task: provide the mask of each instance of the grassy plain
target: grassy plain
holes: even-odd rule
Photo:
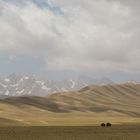
[[[36,127],[0,127],[0,140],[140,140],[140,125],[119,125],[117,126],[113,126],[109,128],[103,128],[99,126],[60,126]]]

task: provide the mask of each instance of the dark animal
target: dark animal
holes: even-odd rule
[[[107,127],[111,127],[111,123],[107,123],[106,125]]]
[[[104,127],[105,127],[105,123],[101,123],[101,126]]]

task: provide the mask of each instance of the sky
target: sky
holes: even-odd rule
[[[50,79],[59,79],[71,76],[82,75],[87,75],[91,77],[107,77],[115,81],[135,80],[140,81],[140,27],[140,7],[139,9],[140,1],[138,0],[66,0],[0,0],[0,75],[5,75],[13,73],[24,74],[35,74],[44,76]]]

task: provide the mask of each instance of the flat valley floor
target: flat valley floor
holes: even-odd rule
[[[31,127],[0,127],[0,140],[140,140],[140,125],[128,125],[124,126],[120,125],[121,126],[113,126],[109,128],[105,127],[103,128],[99,126],[55,126]]]

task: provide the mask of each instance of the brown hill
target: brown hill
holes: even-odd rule
[[[123,84],[114,85],[96,86],[89,86],[82,89],[80,91],[74,92],[57,93],[46,97],[14,97],[6,99],[0,101],[0,108],[1,112],[0,113],[2,118],[8,119],[26,124],[33,125],[75,125],[80,124],[78,125],[88,124],[86,125],[99,123],[99,122],[109,120],[115,123],[130,122],[140,122],[140,84],[128,83]]]

